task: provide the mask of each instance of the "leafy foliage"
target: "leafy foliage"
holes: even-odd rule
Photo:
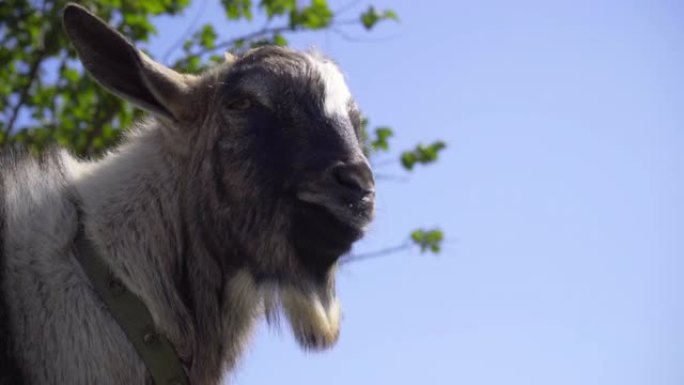
[[[115,143],[120,136],[122,127],[126,127],[142,113],[107,92],[83,75],[81,67],[62,30],[59,12],[67,2],[66,0],[45,0],[39,6],[26,0],[5,0],[0,3],[0,115],[0,146],[26,147],[37,152],[55,142],[81,155],[92,155],[100,153]],[[176,15],[189,4],[189,0],[102,0],[81,2],[99,15],[113,22],[114,26],[135,41],[147,41],[156,30],[150,20],[154,15]]]
[[[443,141],[437,141],[432,144],[426,145],[418,144],[415,149],[403,152],[401,156],[401,163],[406,170],[412,170],[416,164],[427,164],[435,162],[438,158],[439,152],[447,147]]]
[[[389,127],[383,126],[375,129],[375,138],[370,143],[372,150],[377,151],[389,151],[389,139],[394,135],[393,130]]]
[[[392,20],[397,21],[399,20],[398,16],[395,11],[391,10],[386,10],[382,12],[378,12],[373,6],[369,6],[368,10],[360,15],[360,20],[363,26],[368,30],[372,29],[379,22],[383,20]]]
[[[443,232],[439,229],[433,229],[429,230],[421,229],[416,229],[411,234],[411,238],[413,242],[419,246],[422,253],[429,251],[433,253],[439,253],[441,250],[441,244],[444,237]]]
[[[243,18],[248,20],[252,20],[253,16],[252,11],[252,0],[221,0],[226,12],[227,17],[232,20],[237,20]]]
[[[55,143],[81,156],[97,156],[117,143],[126,128],[143,113],[105,91],[86,75],[63,31],[59,13],[69,0],[45,0],[41,2],[26,0],[1,0],[0,5],[0,151],[8,147],[25,148],[36,153]],[[252,47],[267,44],[288,45],[287,35],[308,31],[333,30],[339,27],[351,28],[349,20],[340,20],[341,14],[333,11],[326,0],[308,0],[305,4],[296,0],[221,0],[227,21],[254,20],[257,14],[268,20],[266,26],[251,33],[225,40],[211,24],[204,24],[190,31],[169,53],[180,48],[181,56],[170,65],[180,71],[196,73],[221,60],[223,51],[240,52]],[[154,22],[154,16],[180,17],[191,0],[82,0],[81,3],[136,43],[146,42],[157,32]],[[445,146],[442,141],[425,146],[419,144],[415,149],[401,153],[400,161],[407,171],[415,165],[433,163]],[[398,15],[392,10],[379,11],[372,5],[350,21],[365,30],[375,29],[382,21],[398,21]],[[379,152],[389,152],[394,131],[388,126],[374,128],[372,137],[364,130],[365,147],[370,157]],[[438,252],[442,232],[417,230],[410,237],[424,250]]]
[[[312,29],[321,29],[328,26],[332,20],[333,14],[327,5],[327,0],[313,0],[310,6],[299,9],[294,9],[290,15],[291,26],[295,26],[300,25],[305,28]]]
[[[261,8],[265,9],[268,17],[270,19],[277,15],[283,15],[290,12],[296,8],[296,0],[263,0],[259,3]]]

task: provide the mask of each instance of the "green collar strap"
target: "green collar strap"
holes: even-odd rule
[[[157,331],[149,311],[142,301],[122,284],[111,272],[96,250],[94,246],[81,229],[75,240],[75,255],[83,270],[89,278],[91,284],[127,336],[146,366],[156,385],[189,385],[189,381],[182,364],[173,347],[166,337]]]

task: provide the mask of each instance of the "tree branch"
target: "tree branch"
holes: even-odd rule
[[[344,31],[339,28],[335,28],[334,26],[331,26],[330,31],[331,31],[339,36],[343,39],[350,42],[359,43],[359,42],[364,43],[379,43],[391,41],[396,40],[399,36],[392,36],[371,38],[359,37],[352,36],[348,34]]]
[[[387,158],[376,161],[371,161],[371,164],[374,169],[387,166],[393,164],[399,163],[399,160],[395,157],[391,157],[393,158]]]
[[[21,90],[17,103],[12,109],[12,114],[5,129],[5,132],[8,137],[11,133],[17,120],[21,109],[26,102],[31,88],[39,73],[40,67],[47,54],[47,47],[46,36],[50,37],[54,39],[55,35],[50,33],[50,28],[41,35],[41,42],[34,54],[34,59],[30,66],[28,74],[27,73],[28,82],[25,88]],[[40,13],[44,16],[50,3],[49,1],[45,1],[42,5]]]
[[[207,0],[204,0],[200,7],[200,10],[196,14],[191,22],[185,30],[180,36],[167,50],[162,56],[162,62],[166,63],[170,55],[181,46],[183,42],[188,35],[195,27],[197,23],[203,14],[206,7]]]
[[[16,104],[12,109],[11,115],[5,128],[5,133],[10,136],[19,115],[21,109],[26,102],[31,88],[38,75],[41,64],[45,57],[46,53],[44,49],[36,50],[34,61],[32,62],[27,75],[28,81],[27,85],[21,90]]]
[[[88,134],[86,145],[84,149],[84,154],[88,156],[93,156],[95,152],[94,143],[95,139],[101,136],[105,124],[106,124],[112,120],[116,114],[117,109],[105,102],[100,98],[97,104],[99,107],[96,114],[96,117],[91,125],[92,131]]]
[[[216,44],[212,47],[203,49],[192,54],[198,56],[199,56],[217,51],[218,50],[227,48],[233,45],[239,41],[248,41],[252,40],[271,34],[284,32],[289,31],[296,31],[287,26],[280,26],[276,27],[269,27],[263,28],[257,31],[238,37],[227,40]]]
[[[356,6],[360,3],[360,0],[352,0],[343,5],[338,9],[333,12],[337,15],[338,15],[343,13],[351,9]]]
[[[371,252],[359,254],[350,254],[342,257],[340,264],[344,264],[382,257],[388,256],[399,252],[407,250],[413,246],[410,242],[405,242],[405,243]]]
[[[218,50],[228,48],[240,41],[248,42],[268,35],[279,33],[290,33],[307,31],[307,29],[299,27],[291,28],[288,24],[275,27],[265,27],[257,31],[227,40],[216,44],[212,47],[203,49],[193,53],[194,56],[199,56],[214,52]],[[328,27],[332,28],[336,26],[340,26],[358,24],[358,20],[349,19],[351,20],[343,20],[331,23]],[[312,32],[316,30],[308,30]]]
[[[53,122],[57,121],[58,99],[61,98],[57,95],[61,95],[65,90],[68,84],[67,80],[63,78],[58,78],[55,85],[56,89],[56,96],[52,99],[50,108],[51,120]],[[69,59],[68,52],[65,52],[62,56],[60,60],[59,64],[57,68],[57,73],[59,77],[62,74],[66,68]],[[45,122],[41,122],[48,130],[51,137],[58,126],[55,124],[48,124]]]
[[[394,175],[393,174],[379,173],[375,172],[375,179],[378,180],[386,180],[398,182],[407,182],[411,179],[410,176]]]

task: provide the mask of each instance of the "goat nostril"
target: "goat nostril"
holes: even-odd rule
[[[361,191],[365,194],[369,194],[373,192],[374,184],[372,173],[369,167],[364,163],[356,163],[354,164],[340,164],[334,167],[332,171],[334,177],[337,183],[347,188]]]

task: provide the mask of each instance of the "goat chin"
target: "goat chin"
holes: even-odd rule
[[[291,286],[284,286],[274,290],[269,290],[265,297],[266,317],[268,323],[275,326],[279,325],[278,309],[282,310],[290,325],[295,338],[301,347],[306,350],[322,350],[332,347],[338,339],[339,335],[341,314],[339,301],[335,296],[328,293],[318,293],[314,291],[307,291]]]
[[[340,316],[340,306],[337,298],[332,298],[327,301],[322,300],[318,294],[312,293],[305,293],[298,290],[287,288],[282,294],[283,308],[291,326],[295,337],[301,346],[306,349],[317,350],[328,348],[334,345],[339,336]]]

